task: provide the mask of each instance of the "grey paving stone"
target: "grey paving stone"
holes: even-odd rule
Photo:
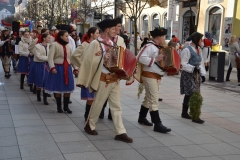
[[[61,119],[43,119],[43,120],[46,125],[66,125],[71,124],[69,125],[74,125],[74,124],[71,120],[70,118],[63,118]]]
[[[106,160],[103,155],[99,152],[86,152],[82,153],[78,153],[64,154],[65,159],[68,160]]]
[[[40,120],[42,118],[37,114],[12,114],[12,118],[14,121],[21,120],[29,120],[36,119]]]
[[[1,109],[0,111],[0,115],[10,115],[11,114],[9,109]]]
[[[8,147],[0,147],[0,159],[7,159],[20,158],[20,154],[18,146],[10,146]]]
[[[40,113],[41,118],[44,119],[59,119],[57,118],[62,119],[67,118],[69,117],[65,114],[53,113]]]
[[[163,145],[168,146],[174,146],[189,145],[194,143],[190,141],[183,137],[179,135],[169,135],[167,136],[163,136],[153,137],[157,140],[163,144]]]
[[[205,123],[207,124],[195,126],[196,128],[206,133],[216,133],[229,132],[229,131],[218,126],[211,124],[209,124]]]
[[[90,135],[84,132],[83,132],[88,139],[93,140],[99,140],[110,139],[114,139],[115,135],[116,136],[114,132],[112,131],[98,131],[98,135],[96,136]]]
[[[151,137],[146,137],[142,138],[134,138],[134,142],[129,144],[134,148],[146,148],[151,147],[151,148],[155,147],[159,147],[164,146],[164,145],[155,139]]]
[[[221,143],[222,141],[210,135],[206,134],[196,134],[192,135],[184,135],[182,136],[196,144],[202,144],[217,143]]]
[[[60,133],[52,134],[53,137],[56,142],[66,142],[77,141],[81,141],[88,140],[86,136],[81,132],[73,132],[71,133]]]
[[[17,137],[19,145],[24,145],[39,144],[44,144],[50,142],[54,143],[54,141],[51,135],[49,134],[39,134],[37,135],[25,135],[19,136]]]
[[[8,105],[8,101],[6,100],[1,100],[0,103],[0,105]]]
[[[7,105],[0,105],[0,110],[4,110],[9,109],[9,106]],[[1,100],[0,99],[0,101],[1,101]]]
[[[16,135],[15,132],[14,128],[0,128],[0,137],[3,136],[15,136]]]
[[[183,160],[183,158],[176,153],[170,149],[166,147],[156,147],[152,148],[141,148],[137,149],[138,152],[143,155],[146,159],[153,160]]]
[[[45,125],[42,120],[40,120],[36,119],[38,120],[34,119],[32,120],[18,120],[14,121],[14,126],[17,127],[32,127],[41,126],[45,126]]]
[[[222,159],[227,160],[239,160],[240,159],[240,155],[227,155],[225,156],[221,156]]]
[[[18,144],[16,136],[3,136],[1,137],[0,138],[0,147],[9,146],[17,146]]]
[[[192,134],[196,134],[205,133],[200,130],[190,126],[186,127],[177,126],[173,126],[171,127],[172,131],[176,132],[178,134],[183,135]]]
[[[63,133],[74,132],[78,132],[81,130],[75,125],[57,125],[55,126],[47,126],[51,134],[52,133]]]
[[[23,115],[32,114],[36,114],[37,115],[38,114],[36,109],[32,108],[33,109],[23,109],[13,108],[15,109],[11,109],[11,114],[14,115],[18,115],[25,114]]]
[[[210,157],[200,157],[190,158],[186,158],[186,160],[221,160],[223,159],[217,156],[212,156]]]
[[[31,157],[25,157],[21,159],[23,160],[65,160],[63,156],[61,155],[47,155],[49,156],[45,156]]]
[[[49,132],[46,126],[39,126],[35,127],[23,127],[15,128],[16,132],[16,133],[18,136],[25,135],[30,135],[45,134],[49,134]]]
[[[203,157],[207,156],[211,156],[214,155],[210,152],[197,145],[187,145],[185,146],[172,146],[168,148],[172,149],[175,152],[179,154],[181,156],[185,158],[186,156],[186,158],[189,157],[199,157],[203,156]]]
[[[219,139],[220,140],[228,143],[233,142],[240,142],[240,136],[237,134],[230,132],[223,132],[225,133],[221,133],[211,134],[211,135]]]
[[[0,128],[9,127],[14,127],[12,120],[2,120],[4,121],[0,120]]]
[[[128,129],[127,131],[127,135],[132,138],[139,137],[148,137],[149,135],[147,133],[140,129],[136,128],[134,129]]]
[[[240,150],[237,148],[230,145],[226,143],[219,143],[215,144],[204,144],[200,145],[200,146],[209,151],[215,154],[216,155],[224,155],[239,154],[240,152]]]
[[[55,143],[46,143],[48,144],[43,144],[27,145],[19,146],[21,154],[21,155],[23,158],[26,157],[31,157],[42,156],[49,155],[53,156],[54,155],[58,156],[62,154],[61,153],[59,149]]]
[[[73,142],[57,143],[57,145],[58,145],[60,149],[63,154],[72,153],[88,152],[95,152],[99,150],[89,141],[80,141],[78,142]]]
[[[119,150],[103,151],[101,152],[107,160],[145,160],[145,158],[135,150],[133,149],[126,149],[124,150]]]
[[[111,150],[115,150],[126,149],[133,148],[130,145],[124,142],[120,142],[113,139],[109,140],[100,140],[92,141],[92,142],[98,149],[98,150],[102,151]]]

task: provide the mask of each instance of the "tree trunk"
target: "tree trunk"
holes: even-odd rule
[[[137,55],[137,20],[138,19],[134,18],[134,43],[135,51],[135,55]]]

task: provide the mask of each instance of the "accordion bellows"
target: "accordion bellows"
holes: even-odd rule
[[[129,49],[124,49],[123,47],[119,46],[117,52],[113,52],[108,60],[105,64],[105,65],[109,71],[115,73],[119,79],[123,79],[128,80],[133,73],[136,67],[137,60],[136,59],[135,55],[128,50]]]

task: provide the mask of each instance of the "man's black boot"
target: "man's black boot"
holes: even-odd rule
[[[146,117],[147,117],[147,115],[149,108],[147,108],[142,105],[141,104],[141,108],[139,114],[138,123],[148,126],[153,126],[153,124],[148,121]]]
[[[171,131],[171,129],[164,126],[164,124],[163,126],[161,121],[160,119],[158,110],[156,111],[151,111],[150,113],[152,122],[154,123],[154,129],[153,129],[155,132],[166,133]]]

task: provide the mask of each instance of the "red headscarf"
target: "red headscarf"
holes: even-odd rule
[[[87,33],[85,33],[82,38],[82,44],[85,40],[86,41],[89,43],[89,37]]]

